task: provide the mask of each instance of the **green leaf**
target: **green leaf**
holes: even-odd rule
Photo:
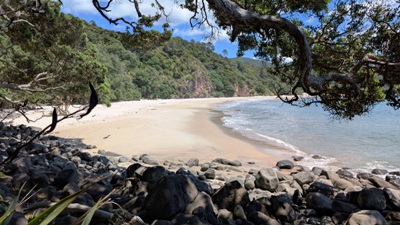
[[[50,223],[53,220],[63,211],[80,195],[85,191],[82,190],[78,192],[66,197],[67,198],[62,199],[55,204],[44,211],[37,216],[31,221],[27,224],[30,225],[46,225]]]
[[[101,204],[103,199],[101,197],[96,204],[92,207],[85,217],[81,225],[89,225],[97,209],[98,210],[101,206]]]
[[[7,209],[4,214],[0,217],[0,223],[1,225],[5,225],[9,224],[10,221],[12,217],[16,207],[17,203],[18,203],[19,195],[16,197],[15,197],[11,203],[7,208]]]

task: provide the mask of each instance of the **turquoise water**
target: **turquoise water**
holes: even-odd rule
[[[298,164],[311,167],[316,166],[339,168],[350,168],[354,170],[367,171],[376,168],[392,170],[400,170],[400,112],[383,104],[377,105],[372,112],[364,116],[358,117],[351,121],[343,120],[334,120],[319,106],[313,106],[301,108],[284,104],[279,99],[259,99],[252,100],[229,102],[218,105],[216,109],[224,113],[222,120],[224,125],[249,138],[262,142],[265,149],[293,152],[293,155],[300,155],[306,158]],[[312,155],[321,155],[323,159],[312,159]]]

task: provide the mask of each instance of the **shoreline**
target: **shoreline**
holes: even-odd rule
[[[178,160],[186,161],[192,158],[197,158],[202,162],[208,162],[218,158],[225,158],[229,160],[238,160],[244,165],[256,165],[260,167],[274,167],[279,160],[290,158],[285,152],[267,151],[258,143],[222,125],[220,118],[222,113],[214,110],[215,105],[229,101],[237,101],[259,98],[272,98],[270,97],[237,97],[235,98],[174,99],[168,100],[149,100],[115,103],[109,108],[102,106],[96,107],[90,115],[80,120],[67,120],[66,123],[61,123],[52,134],[63,138],[81,139],[85,144],[97,146],[88,152],[92,154],[97,154],[98,150],[104,150],[120,154],[129,158],[143,154],[147,154],[158,160]],[[42,121],[38,123],[24,125],[43,127],[50,124]],[[22,120],[13,122],[17,124]]]

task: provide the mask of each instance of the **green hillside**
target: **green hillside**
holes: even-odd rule
[[[213,52],[213,44],[186,41],[176,36],[165,43],[143,44],[127,34],[102,29],[93,23],[88,23],[75,17],[58,12],[54,12],[45,18],[49,22],[44,26],[40,26],[39,20],[32,23],[38,22],[36,28],[23,23],[17,24],[6,31],[0,33],[0,41],[3,46],[12,46],[0,56],[0,82],[7,83],[26,84],[43,72],[52,79],[41,79],[41,87],[49,87],[62,86],[62,88],[47,88],[45,92],[39,92],[29,95],[10,93],[0,90],[4,95],[20,95],[19,98],[29,98],[36,101],[49,101],[56,95],[64,97],[71,96],[76,103],[88,97],[83,94],[87,92],[87,81],[92,82],[98,89],[103,103],[118,101],[135,100],[139,99],[217,97],[267,95],[272,94],[268,88],[270,82],[266,68],[258,60],[248,59],[229,59]]]

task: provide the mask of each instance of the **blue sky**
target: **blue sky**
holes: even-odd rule
[[[178,4],[174,4],[174,0],[166,0],[162,1],[165,6],[165,11],[168,15],[168,21],[173,31],[173,36],[178,36],[186,40],[204,41],[205,42],[209,41],[205,37],[210,34],[210,29],[206,27],[200,28],[191,28],[189,22],[190,18],[193,14],[187,10],[180,8]],[[99,26],[107,29],[119,31],[125,31],[127,25],[122,23],[118,25],[111,24],[99,14],[93,5],[91,0],[69,0],[67,1],[63,1],[62,11],[83,19],[87,21],[94,21]],[[137,19],[133,4],[126,0],[119,0],[111,4],[112,10],[109,14],[112,18],[119,17],[123,17],[134,20]],[[237,43],[231,43],[228,36],[221,30],[219,37],[212,40],[215,47],[215,52],[222,54],[223,50],[227,50],[229,58],[235,58],[237,50]],[[156,11],[149,5],[144,5],[143,3],[141,10],[142,13],[147,15]],[[252,52],[246,52],[245,57],[253,58],[254,56]],[[162,24],[167,21],[163,17],[156,25],[160,26]],[[143,1],[149,3],[152,1]],[[207,15],[211,17],[213,15]]]

